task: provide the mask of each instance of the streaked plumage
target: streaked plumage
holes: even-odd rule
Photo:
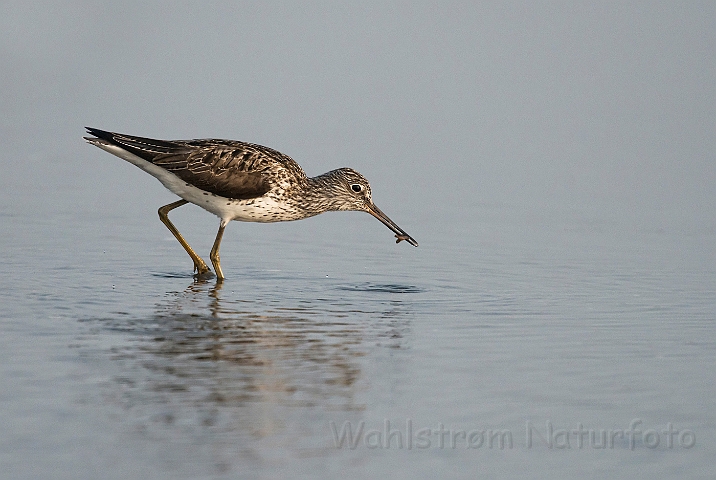
[[[120,134],[87,127],[87,131],[95,137],[85,137],[86,141],[132,163],[157,178],[168,189],[183,199],[159,209],[160,218],[185,248],[194,261],[195,269],[200,275],[207,274],[209,270],[205,263],[188,245],[167,217],[169,211],[188,202],[195,204],[218,216],[222,220],[211,254],[211,258],[218,278],[223,279],[218,252],[224,228],[229,221],[276,222],[302,219],[328,211],[347,210],[366,211],[380,220],[396,234],[397,242],[404,240],[418,247],[417,242],[394,223],[374,205],[369,184],[361,174],[349,168],[337,169],[315,177],[307,177],[301,167],[290,157],[270,148],[245,142],[213,139],[166,141]]]

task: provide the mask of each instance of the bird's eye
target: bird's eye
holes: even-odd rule
[[[360,193],[363,189],[362,185],[358,184],[352,184],[351,187],[352,190],[357,193]]]

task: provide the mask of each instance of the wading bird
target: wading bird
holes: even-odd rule
[[[153,176],[182,199],[159,208],[159,217],[192,258],[198,276],[210,275],[210,269],[185,240],[167,216],[170,211],[188,203],[193,203],[218,216],[221,222],[209,256],[219,281],[225,279],[220,264],[219,249],[224,230],[229,221],[274,222],[304,219],[329,211],[353,210],[366,212],[374,216],[394,232],[398,243],[404,240],[417,248],[418,243],[388,217],[373,203],[369,183],[361,174],[350,168],[340,168],[315,177],[308,177],[300,166],[290,157],[270,148],[245,142],[214,139],[190,140],[159,140],[115,133],[87,127],[87,132],[95,137],[84,137],[86,141],[137,166]]]

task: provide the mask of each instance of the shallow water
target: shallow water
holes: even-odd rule
[[[0,457],[5,478],[219,478],[288,476],[433,478],[436,470],[450,476],[499,475],[544,478],[627,476],[637,478],[709,478],[716,448],[716,392],[712,373],[716,367],[716,273],[713,250],[715,231],[656,219],[627,220],[617,215],[584,211],[537,211],[505,205],[474,205],[468,219],[434,214],[427,220],[402,209],[395,216],[387,205],[380,206],[421,243],[419,248],[393,244],[390,232],[365,214],[330,214],[302,222],[277,225],[231,224],[221,249],[226,282],[194,281],[189,260],[156,217],[153,197],[101,203],[102,193],[62,190],[55,204],[39,205],[36,197],[26,197],[29,212],[3,202],[3,267],[0,351]],[[192,244],[206,257],[217,221],[192,206],[171,216]]]

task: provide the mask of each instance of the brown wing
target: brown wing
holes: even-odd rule
[[[113,133],[87,127],[89,133],[112,143],[144,159],[173,173],[186,182],[211,193],[233,199],[249,199],[262,196],[272,188],[272,179],[277,178],[269,174],[272,170],[279,170],[297,175],[306,176],[298,165],[289,157],[269,148],[258,145],[236,141],[210,140],[166,141]]]

